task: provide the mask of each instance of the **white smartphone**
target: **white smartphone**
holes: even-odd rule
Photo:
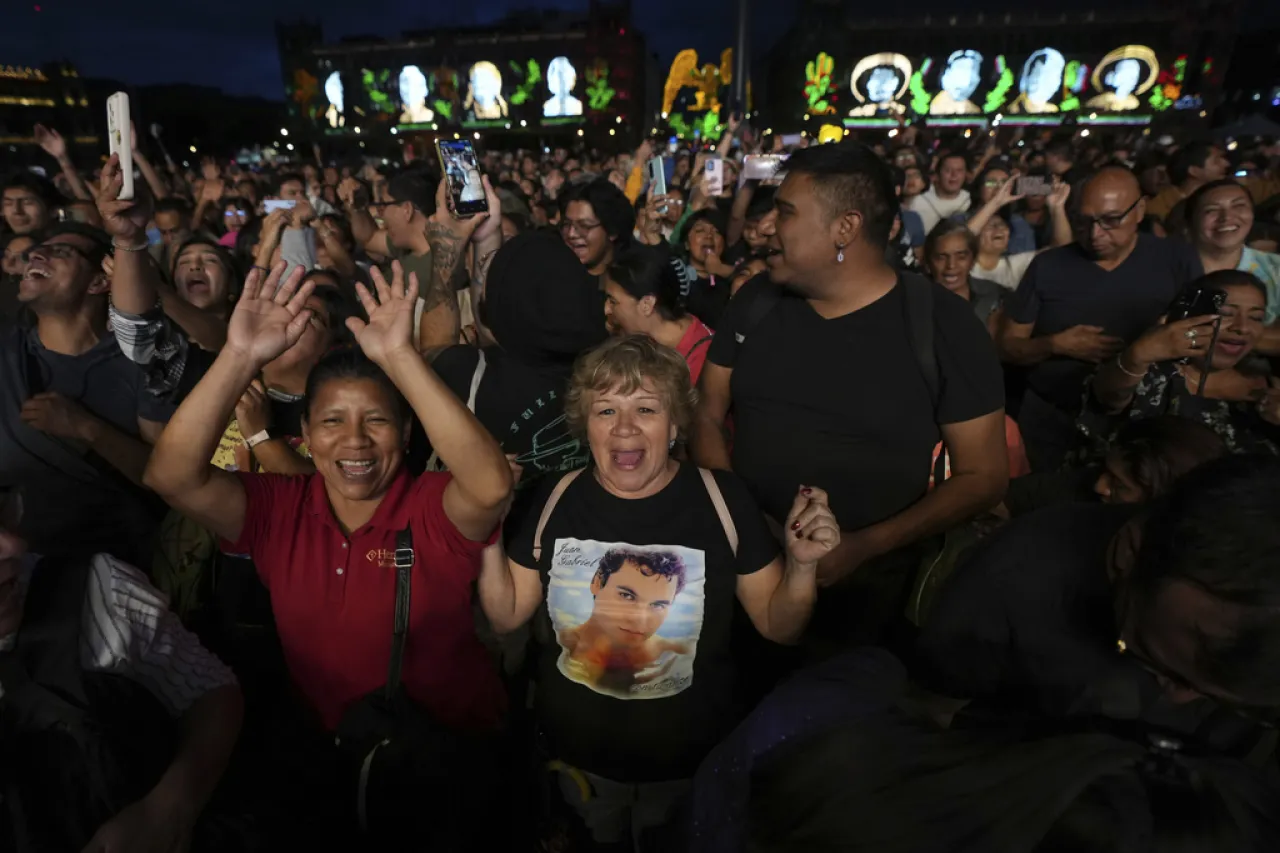
[[[109,97],[107,102],[108,122],[109,152],[118,156],[123,179],[123,187],[118,197],[122,200],[132,200],[134,196],[134,168],[132,147],[129,98],[126,92],[117,92]]]
[[[293,209],[296,205],[296,200],[267,199],[263,201],[264,213],[268,214],[278,209]]]
[[[649,197],[662,195],[666,195],[667,191],[663,159],[655,156],[648,161],[647,166],[649,185]],[[665,205],[657,209],[664,215],[668,212],[669,207]]]
[[[711,196],[719,196],[724,190],[724,177],[723,160],[718,157],[712,157],[706,161],[705,168],[706,177],[705,192]]]

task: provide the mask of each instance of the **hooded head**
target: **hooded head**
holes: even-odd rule
[[[572,250],[554,235],[532,231],[517,236],[504,244],[492,262],[480,308],[481,319],[503,350],[521,360],[570,364],[581,353],[603,342],[608,337],[603,318],[603,295],[594,276],[590,275]]]

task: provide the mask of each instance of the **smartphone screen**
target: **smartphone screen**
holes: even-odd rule
[[[296,200],[267,199],[263,201],[264,212],[268,214],[279,209],[293,209],[296,205]]]
[[[1025,176],[1017,179],[1015,186],[1015,193],[1024,196],[1046,196],[1051,194],[1052,186],[1044,176]]]
[[[463,219],[489,210],[474,147],[470,140],[437,140],[436,144],[442,170],[447,178],[453,215]]]

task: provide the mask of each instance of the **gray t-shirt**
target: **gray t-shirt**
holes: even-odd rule
[[[107,333],[91,350],[74,357],[45,350],[34,328],[9,327],[0,333],[0,488],[20,488],[24,514],[20,529],[34,551],[50,555],[89,548],[148,563],[149,540],[163,507],[156,497],[133,484],[84,443],[49,435],[24,423],[20,416],[23,404],[34,395],[48,390],[60,393],[126,434],[139,437],[138,418],[167,423],[174,407],[145,391],[142,370],[125,358],[114,337]]]

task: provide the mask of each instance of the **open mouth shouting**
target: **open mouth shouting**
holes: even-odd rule
[[[377,464],[375,459],[337,459],[335,465],[344,480],[354,483],[361,483],[373,480],[376,474]]]
[[[646,452],[642,449],[634,449],[632,450],[613,450],[610,454],[610,458],[614,466],[624,471],[634,471],[638,469],[643,462]]]

